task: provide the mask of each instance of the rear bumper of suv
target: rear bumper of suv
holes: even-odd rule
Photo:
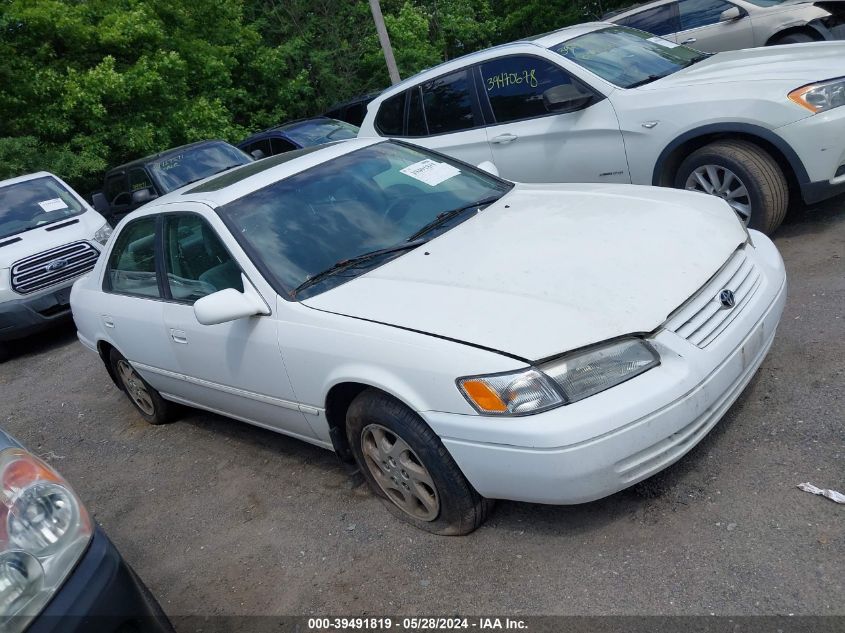
[[[41,293],[36,296],[0,302],[0,342],[18,339],[48,328],[69,318],[71,314],[69,299],[72,284],[74,279],[45,293]]]

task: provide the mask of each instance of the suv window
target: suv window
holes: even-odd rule
[[[375,122],[377,128],[379,132],[385,135],[403,135],[403,130],[405,98],[406,93],[403,92],[384,101],[380,107]]]
[[[527,56],[510,56],[489,61],[480,65],[481,73],[485,92],[490,102],[496,121],[500,123],[535,117],[549,114],[544,104],[543,93],[550,88],[573,83],[571,76],[557,66],[537,57]]]
[[[678,3],[680,19],[680,26],[681,30],[687,30],[713,24],[719,23],[721,14],[735,5],[723,0],[682,0]]]
[[[671,3],[652,8],[619,20],[617,23],[644,31],[660,36],[674,33],[681,30],[677,19],[677,3]]]
[[[430,135],[457,131],[473,128],[476,124],[475,106],[472,94],[472,83],[467,70],[462,70],[433,80],[422,85],[424,109]]]
[[[153,189],[153,185],[148,175],[144,169],[134,168],[128,172],[129,187],[129,191],[133,192],[145,189]]]
[[[249,154],[256,150],[260,150],[264,155],[264,157],[268,157],[272,155],[271,149],[270,140],[265,138],[251,143],[243,149],[244,151]]]
[[[144,217],[129,223],[120,233],[109,258],[107,278],[111,292],[151,297],[160,297],[158,281],[156,273],[155,256],[156,217]]]
[[[240,269],[224,246],[215,232],[200,216],[192,214],[165,215],[165,260],[168,284],[171,296],[174,300],[192,303],[200,298],[223,289],[233,288],[243,293],[243,287]]]

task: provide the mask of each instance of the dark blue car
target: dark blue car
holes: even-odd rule
[[[293,150],[357,137],[359,128],[346,122],[326,117],[316,117],[308,119],[297,120],[267,129],[252,135],[237,144],[238,148],[258,159],[283,153]]]
[[[137,633],[172,633],[173,628],[153,596],[124,560],[102,530],[94,522],[67,482],[47,464],[24,449],[11,437],[0,430],[0,569],[0,630],[9,633],[79,633],[91,631],[114,633],[130,631]]]

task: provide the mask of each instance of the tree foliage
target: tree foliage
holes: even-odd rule
[[[173,146],[205,138],[223,138],[234,142],[252,130],[320,112],[336,102],[390,85],[367,0],[0,0],[0,179],[45,168],[62,176],[85,193],[96,187],[103,171],[112,165]],[[434,64],[498,43],[582,21],[622,0],[380,0],[401,75],[405,77]]]

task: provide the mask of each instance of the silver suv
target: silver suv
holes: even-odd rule
[[[604,20],[642,30],[703,51],[716,52],[762,46],[840,39],[845,39],[845,0],[832,0],[813,2],[790,0],[659,0],[604,15]]]

